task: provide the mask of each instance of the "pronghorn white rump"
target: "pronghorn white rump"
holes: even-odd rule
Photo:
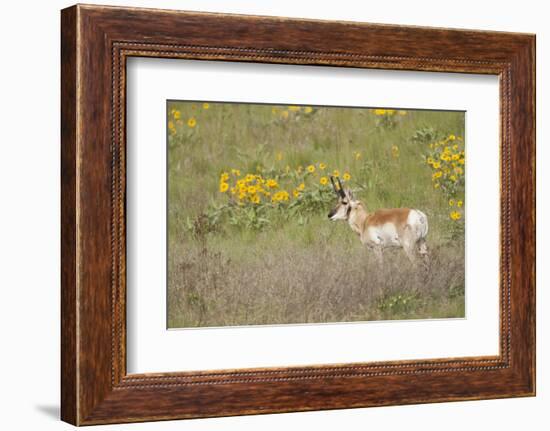
[[[383,249],[390,247],[398,247],[402,248],[411,262],[415,263],[418,257],[427,258],[428,252],[426,241],[426,237],[428,233],[428,223],[427,216],[421,211],[417,209],[403,208],[381,209],[371,213],[367,209],[366,205],[360,201],[355,199],[350,189],[344,189],[338,178],[338,187],[331,176],[333,188],[338,197],[338,203],[328,216],[330,220],[342,220],[347,221],[352,230],[356,233],[363,244],[372,250],[381,262]]]

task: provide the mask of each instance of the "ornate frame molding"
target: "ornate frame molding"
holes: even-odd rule
[[[533,395],[535,370],[534,304],[535,204],[534,180],[534,37],[530,35],[254,17],[79,5],[62,11],[62,368],[62,419],[74,424],[89,424],[337,408]],[[500,76],[501,120],[501,209],[500,354],[495,357],[475,357],[280,368],[126,375],[125,193],[126,59],[132,56],[373,68],[494,74]],[[206,24],[222,29],[209,35],[199,30]],[[258,25],[272,30],[256,37],[254,33]],[[287,35],[282,41],[273,37],[276,31]],[[337,41],[329,37],[335,30],[342,36]],[[321,35],[316,42],[307,39],[310,34]],[[520,219],[518,212],[529,215]]]

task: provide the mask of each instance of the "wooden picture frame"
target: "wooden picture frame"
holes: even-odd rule
[[[61,42],[62,172],[62,231],[61,420],[80,425],[360,407],[525,396],[535,395],[535,35],[371,24],[78,5],[62,10]],[[125,64],[130,56],[310,65],[325,65],[360,68],[490,74],[500,76],[501,189],[500,312],[500,355],[492,357],[468,357],[300,367],[146,374],[126,374],[125,157]]]

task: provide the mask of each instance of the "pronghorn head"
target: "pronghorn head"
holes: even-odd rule
[[[337,186],[332,175],[330,178],[334,191],[338,197],[338,201],[336,206],[332,209],[328,215],[328,218],[333,221],[340,220],[348,220],[352,211],[356,208],[360,201],[355,200],[352,191],[349,189],[344,189],[341,182],[339,178],[337,178],[338,185]]]

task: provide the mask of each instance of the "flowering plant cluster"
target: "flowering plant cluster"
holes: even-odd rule
[[[329,169],[327,163],[317,162],[305,166],[300,165],[293,169],[289,165],[282,169],[273,168],[265,170],[258,167],[257,171],[245,173],[239,168],[227,169],[219,174],[218,189],[220,194],[226,196],[226,202],[221,204],[212,203],[203,214],[203,224],[207,227],[206,231],[219,231],[225,220],[231,225],[247,229],[261,230],[271,224],[276,220],[294,218],[305,224],[309,216],[327,208],[334,203],[334,194],[330,181],[330,176],[339,177],[343,183],[349,182],[352,177],[349,172],[336,169]],[[194,230],[195,224],[188,219],[187,224],[188,229]]]
[[[383,128],[388,129],[393,129],[397,124],[399,117],[407,116],[407,111],[403,110],[387,109],[374,109],[370,111],[377,117],[376,125]]]
[[[199,105],[193,105],[191,109],[197,113],[186,118],[183,118],[181,111],[179,109],[173,108],[169,111],[167,128],[168,126],[168,131],[171,136],[175,135],[179,132],[186,134],[188,134],[192,132],[198,124],[197,119],[198,116],[201,115],[201,111],[206,111],[210,109],[210,104],[206,102]]]
[[[270,205],[289,204],[293,202],[300,202],[308,193],[313,192],[320,194],[330,190],[329,176],[339,177],[345,182],[351,180],[351,174],[347,171],[342,173],[337,169],[329,170],[326,163],[319,162],[305,166],[299,166],[292,170],[289,165],[283,170],[272,169],[266,172],[261,171],[254,173],[242,174],[240,169],[233,168],[220,174],[219,181],[219,192],[228,195],[230,202],[240,206],[265,204]]]
[[[276,120],[284,121],[295,120],[299,119],[302,116],[311,116],[316,111],[313,107],[307,106],[299,106],[291,105],[286,107],[280,106],[274,106],[271,111],[274,116]]]
[[[446,196],[448,203],[451,208],[449,215],[450,219],[454,221],[460,220],[463,215],[463,201],[460,197],[464,195],[465,177],[465,157],[464,142],[461,137],[451,134],[443,138],[429,144],[429,150],[425,158],[425,162],[430,168],[432,172],[431,176],[434,189],[440,190]]]

